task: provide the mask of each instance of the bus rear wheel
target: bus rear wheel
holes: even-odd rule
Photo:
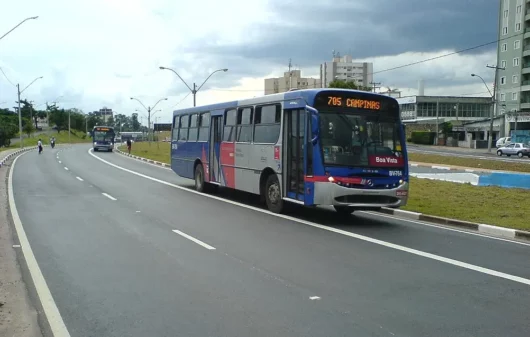
[[[282,198],[280,184],[276,174],[272,174],[267,177],[265,186],[264,195],[267,207],[271,212],[276,213],[281,213],[284,208],[284,202]]]
[[[198,192],[204,192],[205,190],[204,171],[202,164],[198,164],[195,169],[195,175],[194,173],[195,183],[195,187]]]
[[[349,215],[353,213],[355,211],[353,207],[347,206],[333,206],[337,213],[341,214],[342,215]]]

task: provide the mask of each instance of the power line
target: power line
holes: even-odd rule
[[[493,44],[519,36],[524,34],[524,32],[515,34],[508,37],[502,38],[492,41],[471,47],[459,50],[453,52],[422,60],[390,68],[370,73],[375,74],[394,70],[419,64],[438,59],[458,54],[477,49]]]
[[[188,92],[188,94],[177,103],[171,107],[169,108],[171,109],[177,106],[183,102],[191,93],[192,92]]]
[[[3,69],[0,66],[0,71],[6,79],[11,85],[16,86],[8,77],[5,73]]]

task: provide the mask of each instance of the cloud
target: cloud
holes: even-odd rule
[[[212,76],[197,95],[197,103],[201,104],[262,95],[264,77],[281,75],[286,70],[289,57],[308,76],[318,77],[318,64],[331,59],[332,50],[374,63],[375,80],[386,86],[397,87],[412,93],[419,78],[425,78],[426,92],[457,93],[461,91],[484,92],[484,85],[469,76],[470,72],[482,73],[490,84],[494,74],[484,66],[495,61],[494,45],[467,53],[393,71],[377,73],[379,71],[496,39],[498,3],[488,0],[355,0],[312,0],[310,6],[304,1],[266,0],[247,1],[243,0],[207,0],[185,6],[173,0],[19,0],[3,5],[0,14],[0,36],[27,16],[39,15],[39,19],[26,22],[0,41],[0,65],[13,83],[29,84],[35,77],[44,76],[24,92],[28,99],[41,103],[57,99],[60,105],[91,111],[107,106],[120,113],[130,114],[142,106],[128,98],[137,97],[148,107],[164,96],[169,98],[159,105],[161,119],[169,120],[172,107],[186,97],[177,107],[192,106],[192,95],[179,78],[169,71],[158,70],[159,66],[171,67],[179,73],[189,86],[200,85],[215,69],[228,68],[228,72],[219,72]],[[0,103],[0,107],[10,107],[16,99],[16,89],[0,74]]]

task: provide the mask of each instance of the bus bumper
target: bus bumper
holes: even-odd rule
[[[112,145],[105,145],[97,144],[99,145],[94,145],[93,148],[96,151],[109,151],[113,149],[115,147]]]
[[[340,186],[334,183],[326,182],[315,182],[314,187],[314,205],[348,206],[360,209],[374,209],[384,207],[397,208],[406,205],[408,197],[409,183],[405,182],[399,186],[393,189],[359,189]]]

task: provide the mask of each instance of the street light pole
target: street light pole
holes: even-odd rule
[[[491,152],[492,145],[491,147],[493,132],[493,124],[495,105],[496,100],[495,96],[495,92],[497,79],[497,72],[496,70],[495,78],[495,82],[493,94],[491,91],[483,78],[479,75],[475,74],[471,74],[472,77],[476,77],[480,78],[491,96],[492,100],[492,107],[490,113],[490,119],[489,134],[487,138],[488,144],[488,152]],[[503,69],[504,71],[503,67],[498,69]]]
[[[193,88],[190,87],[175,70],[167,67],[160,66],[159,69],[164,70],[169,70],[171,71],[178,76],[181,81],[186,85],[191,92],[193,96],[193,105],[195,108],[196,104],[196,95],[198,91],[199,91],[212,75],[221,71],[226,72],[229,70],[226,68],[214,70],[203,82],[199,87],[197,87],[195,81],[193,84]]]
[[[147,107],[138,99],[134,97],[130,97],[131,100],[135,100],[139,102],[144,108],[148,113],[148,137],[149,145],[151,144],[151,140],[150,133],[151,126],[150,121],[152,108],[153,110],[157,105],[157,104],[163,100],[169,100],[166,98],[162,98],[157,101],[153,106],[154,107]]]
[[[492,105],[493,107],[491,113],[490,128],[488,140],[488,152],[491,152],[493,136],[493,125],[494,113],[497,109],[496,110],[497,104],[496,93],[498,77],[498,70],[505,70],[505,68],[496,66],[491,66],[487,65],[487,67],[491,69],[495,69],[494,83],[492,99]]]
[[[21,149],[23,146],[23,142],[22,123],[21,109],[20,102],[21,98],[20,97],[21,94],[36,81],[43,78],[43,76],[36,78],[22,90],[20,90],[20,84],[17,84],[17,92],[18,104],[19,124],[19,129],[20,145]]]
[[[25,22],[29,20],[36,19],[39,17],[37,16],[33,17],[29,17],[25,19],[18,24],[6,33],[0,37],[0,41],[1,40],[6,36],[17,28]]]

